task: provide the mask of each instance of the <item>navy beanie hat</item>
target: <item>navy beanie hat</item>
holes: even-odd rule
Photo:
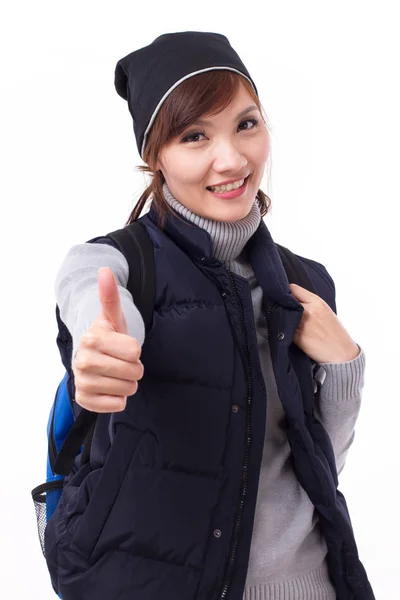
[[[128,102],[129,111],[133,119],[133,125],[138,151],[142,158],[148,134],[159,110],[167,97],[180,83],[192,76],[211,70],[231,70],[245,77],[251,84],[258,96],[256,86],[249,73],[238,55],[225,35],[209,32],[188,31],[184,32],[167,33],[158,37],[149,45],[132,52],[118,61],[115,70],[115,87],[118,94]]]

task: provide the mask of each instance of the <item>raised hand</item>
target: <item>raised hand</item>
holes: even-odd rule
[[[121,304],[117,282],[111,269],[107,267],[99,268],[98,279],[98,290],[101,307],[101,313],[82,336],[72,367],[74,372],[76,393],[75,399],[78,404],[89,410],[100,413],[121,411],[125,409],[128,396],[135,394],[138,388],[138,382],[143,376],[143,366],[140,360],[141,350],[139,342],[128,334],[128,328]]]

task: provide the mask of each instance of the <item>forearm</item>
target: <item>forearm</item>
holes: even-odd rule
[[[353,442],[355,433],[355,426],[360,410],[364,382],[366,358],[363,350],[360,346],[361,351],[357,357],[349,361],[338,363],[319,363],[326,373],[325,379],[321,387],[318,401],[315,408],[315,414],[329,434],[334,450],[338,474],[343,470],[347,454]]]

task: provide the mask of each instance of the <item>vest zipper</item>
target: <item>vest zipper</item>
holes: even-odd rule
[[[269,307],[266,320],[267,326],[267,340],[269,340],[269,330],[268,323],[270,316],[272,308],[274,307],[276,303],[272,303]]]
[[[249,455],[252,438],[251,416],[252,406],[252,395],[253,391],[252,386],[252,372],[245,324],[243,304],[238,294],[234,278],[229,269],[228,272],[236,300],[240,308],[240,315],[241,327],[245,342],[245,352],[247,372],[247,382],[248,386],[247,391],[246,428],[246,446],[242,474],[240,500],[239,509],[234,528],[234,537],[231,549],[225,580],[219,598],[221,600],[226,600],[228,592],[232,582],[233,576],[233,571],[236,560],[239,540],[239,534],[242,522],[245,498],[247,493],[248,481],[248,469]]]
[[[241,497],[238,515],[236,519],[234,530],[234,537],[228,564],[226,577],[218,600],[226,600],[233,578],[233,571],[236,560],[239,538],[239,534],[242,522],[245,498],[247,493],[248,481],[248,469],[249,455],[252,438],[252,423],[251,419],[252,409],[252,398],[253,388],[252,373],[249,349],[244,317],[244,312],[243,305],[237,290],[234,278],[231,272],[228,269],[228,273],[234,292],[235,298],[240,308],[240,315],[241,327],[245,342],[245,354],[247,362],[247,378],[248,388],[246,418],[246,446],[243,466],[241,488]],[[267,325],[272,308],[276,303],[270,305],[267,315]],[[269,330],[267,326],[267,338],[269,334]]]

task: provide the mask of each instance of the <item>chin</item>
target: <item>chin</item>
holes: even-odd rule
[[[248,212],[245,212],[247,213],[230,215],[224,218],[218,219],[218,220],[226,222],[235,222],[239,221],[243,219],[247,216]]]
[[[248,215],[251,210],[253,203],[248,205],[236,206],[231,206],[227,205],[222,209],[214,214],[215,215],[208,218],[219,221],[231,222],[235,222],[244,219]]]

